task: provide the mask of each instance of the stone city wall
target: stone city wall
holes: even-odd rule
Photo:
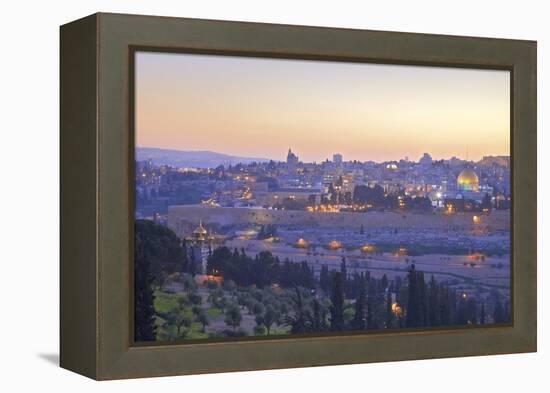
[[[321,212],[291,211],[245,208],[216,207],[204,205],[179,205],[168,207],[168,226],[180,236],[197,226],[200,220],[207,226],[221,227],[233,225],[244,226],[249,224],[262,225],[267,224],[343,228],[358,228],[362,225],[365,229],[372,228],[385,228],[408,229],[418,228],[427,229],[454,229],[458,231],[477,229],[484,231],[507,230],[510,226],[510,211],[493,211],[487,215],[476,213],[456,213],[449,215],[441,213],[411,213],[377,212],[360,213],[346,212]],[[473,221],[476,214],[479,218],[478,222]]]

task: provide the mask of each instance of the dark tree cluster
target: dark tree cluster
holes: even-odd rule
[[[182,269],[186,259],[177,236],[169,229],[146,220],[136,220],[134,230],[134,313],[135,325],[134,336],[136,341],[147,341],[154,340],[156,336],[154,306],[154,294],[153,285],[161,285],[169,274]]]
[[[432,209],[432,204],[431,200],[427,197],[419,197],[411,198],[410,196],[406,196],[401,199],[404,205],[403,208],[407,210],[428,211]]]
[[[236,328],[240,325],[239,306],[247,309],[256,316],[256,330],[270,333],[273,325],[288,325],[293,333],[342,331],[347,330],[369,330],[406,327],[415,328],[492,323],[506,323],[510,321],[509,305],[496,289],[483,302],[465,293],[459,293],[432,277],[427,282],[423,274],[412,264],[405,281],[398,276],[390,282],[386,276],[376,279],[367,272],[350,271],[343,257],[339,269],[330,271],[326,265],[322,266],[318,279],[307,262],[295,262],[288,259],[282,260],[265,250],[252,257],[243,251],[222,246],[212,251],[207,261],[207,274],[223,276],[222,289],[213,281],[214,288],[209,288],[211,303],[225,313],[226,324],[232,328],[227,334],[242,334]],[[186,275],[189,279],[183,282],[186,294],[179,308],[165,315],[156,315],[154,307],[155,288],[161,288],[167,278],[174,273],[192,273],[193,265],[187,256],[185,247],[171,230],[150,221],[138,220],[135,224],[134,255],[134,334],[136,342],[156,340],[156,316],[162,317],[174,332],[175,337],[184,337],[193,322],[201,322],[204,331],[209,319],[200,312],[201,299],[197,293],[192,275]],[[272,284],[277,284],[282,289],[271,289]],[[184,311],[191,308],[194,314]],[[231,296],[224,297],[223,290]]]
[[[373,187],[365,185],[359,185],[354,187],[353,195],[352,199],[354,203],[361,204],[370,204],[373,208],[406,210],[417,211],[428,211],[432,210],[431,200],[427,197],[413,197],[406,195],[402,192],[386,194],[381,186],[377,185]]]
[[[386,198],[384,190],[381,186],[377,185],[371,187],[364,185],[359,185],[354,187],[353,194],[353,200],[355,203],[370,204],[376,207],[381,207],[386,205]]]
[[[135,248],[135,266],[142,260],[147,260],[150,265],[151,273],[155,279],[155,283],[161,285],[163,284],[167,276],[176,272],[186,271],[187,267],[187,256],[185,250],[182,246],[180,240],[174,232],[168,228],[148,220],[137,220],[135,223],[134,250]]]
[[[186,253],[185,246],[182,247],[179,239],[174,232],[164,226],[160,225],[148,220],[136,220],[134,227],[134,315],[135,325],[134,335],[136,341],[147,341],[154,340],[156,336],[154,304],[154,288],[162,286],[168,276],[174,273],[187,271],[192,267]]]
[[[282,262],[267,251],[262,252],[258,254],[253,258],[247,255],[242,248],[240,252],[235,248],[233,252],[228,248],[224,246],[216,249],[208,259],[207,264],[207,270],[208,274],[219,275],[223,276],[225,280],[231,280],[239,286],[249,286],[254,285],[260,288],[274,284],[277,284],[284,288],[299,286],[306,288],[315,288],[316,282],[313,270],[306,262],[296,263],[286,259]]]
[[[378,329],[388,327],[385,322],[393,319],[388,313],[392,314],[391,303],[391,296],[389,299],[391,307],[387,308],[388,295],[394,288],[394,284],[389,282],[385,275],[379,279],[372,278],[369,272],[362,273],[354,272],[349,275],[345,258],[343,258],[339,271],[329,271],[326,266],[322,267],[319,278],[319,291],[330,296],[330,322],[327,329],[332,331]]]
[[[458,293],[454,290],[439,284],[431,277],[429,284],[426,284],[423,272],[419,271],[412,265],[408,275],[407,300],[404,310],[406,317],[406,327],[433,327],[442,326],[488,324],[486,306],[484,302],[480,303],[476,298],[465,293]],[[509,322],[510,318],[508,304],[502,305],[501,295],[497,292],[493,292],[491,301],[494,305],[492,322],[497,323]]]
[[[288,198],[284,198],[282,202],[274,205],[273,208],[279,210],[298,210],[296,211],[306,210],[307,207],[312,204],[309,200],[303,199]]]
[[[486,192],[481,202],[476,201],[471,199],[459,198],[449,198],[445,199],[444,204],[447,209],[451,209],[460,212],[464,211],[475,212],[489,211],[493,209],[499,207],[493,206],[490,195]]]
[[[344,330],[366,330],[409,327],[413,328],[494,323],[505,323],[510,321],[509,304],[503,301],[499,292],[493,292],[488,302],[492,304],[492,315],[484,302],[479,302],[475,297],[460,293],[437,282],[433,275],[427,284],[423,272],[417,270],[412,266],[404,283],[399,276],[390,282],[385,275],[379,279],[372,278],[368,272],[348,274],[345,259],[343,259],[340,271],[329,271],[325,266],[321,269],[318,286],[320,292],[330,295],[330,316],[327,330],[335,331]]]

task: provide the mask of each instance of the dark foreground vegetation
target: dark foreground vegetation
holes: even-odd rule
[[[407,274],[390,280],[385,275],[380,278],[371,277],[370,273],[349,272],[344,258],[339,269],[330,271],[325,265],[317,276],[312,267],[305,262],[281,260],[269,252],[262,252],[254,256],[247,255],[244,250],[230,249],[223,246],[212,251],[208,258],[206,279],[196,280],[196,262],[189,258],[186,245],[169,229],[146,220],[137,220],[135,226],[134,272],[135,341],[171,340],[254,335],[273,335],[409,328],[431,328],[502,323],[509,322],[509,306],[497,290],[480,300],[465,293],[460,293],[417,270],[411,265]]]

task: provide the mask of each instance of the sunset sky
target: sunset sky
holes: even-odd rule
[[[397,160],[406,156],[415,161],[426,151],[437,159],[455,156],[476,160],[485,155],[509,155],[510,111],[510,76],[508,71],[385,65],[220,56],[137,52],[136,60],[136,146],[188,150],[208,150],[237,156],[260,157],[284,160],[290,147],[304,162],[321,161],[337,153],[343,154],[345,160],[378,161]]]

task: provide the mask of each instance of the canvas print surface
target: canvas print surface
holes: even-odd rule
[[[134,203],[134,341],[139,342],[171,342],[236,338],[351,334],[409,329],[480,328],[511,322],[511,239],[510,75],[509,71],[339,62],[139,51],[135,55],[134,95],[135,151]]]

